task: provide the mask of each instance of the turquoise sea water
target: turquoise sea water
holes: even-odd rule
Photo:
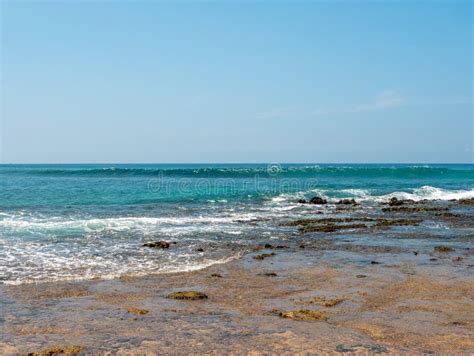
[[[446,200],[474,197],[474,165],[384,165],[268,164],[135,165],[108,164],[104,165],[0,165],[0,280],[11,283],[31,280],[103,277],[111,277],[126,273],[141,273],[196,269],[238,255],[238,246],[263,237],[274,238],[286,238],[275,227],[275,222],[308,214],[307,208],[297,204],[298,199],[320,195],[332,200],[352,198],[370,205],[396,196],[401,198]],[[140,247],[144,242],[158,239],[179,241],[173,251],[151,251]],[[204,253],[196,253],[196,248],[203,245],[212,246]],[[272,220],[257,226],[241,222]]]

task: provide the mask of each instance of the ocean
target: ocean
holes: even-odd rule
[[[194,270],[239,257],[247,246],[264,241],[286,241],[296,234],[292,229],[281,229],[281,223],[318,213],[324,215],[331,205],[319,206],[298,203],[298,199],[309,199],[314,196],[324,197],[331,203],[343,198],[352,198],[361,203],[363,211],[369,213],[379,204],[393,197],[416,200],[448,200],[474,197],[474,164],[431,164],[427,165],[383,164],[275,164],[81,164],[59,165],[0,165],[0,283],[12,284],[40,281],[101,278],[112,278],[127,274],[139,275],[143,274]],[[429,230],[438,239],[453,239],[460,235],[442,224],[432,221],[408,229]],[[144,243],[157,240],[175,242],[168,250],[159,250],[142,247]]]

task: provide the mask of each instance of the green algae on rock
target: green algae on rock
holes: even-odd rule
[[[419,219],[377,219],[376,223],[374,225],[375,228],[389,227],[392,226],[408,226],[410,225],[415,226],[420,224],[423,220]]]
[[[201,292],[193,291],[177,291],[179,292],[174,292],[170,294],[166,297],[172,299],[185,300],[197,300],[208,299],[207,295]]]
[[[290,311],[280,312],[279,315],[280,317],[294,320],[303,321],[326,321],[327,317],[323,312],[310,310],[306,309],[302,309],[304,310],[300,310]]]
[[[127,310],[127,312],[131,314],[144,315],[148,314],[149,312],[148,310],[136,308],[134,307],[129,307]]]
[[[324,307],[333,307],[341,303],[346,299],[342,298],[327,298],[323,296],[316,296],[306,301],[302,301],[302,303],[307,304],[316,304],[320,305]]]
[[[60,346],[54,346],[44,350],[37,352],[28,353],[28,356],[60,356],[58,355],[67,356],[71,356],[76,355],[82,351],[83,347],[76,345],[64,345]]]
[[[355,221],[364,222],[368,222],[375,221],[375,218],[367,217],[346,217],[344,218],[312,218],[300,219],[286,223],[282,224],[282,226],[289,226],[287,227],[296,226],[302,226],[314,224],[323,224],[336,223],[340,223],[357,222]]]
[[[300,233],[321,232],[334,232],[338,230],[345,229],[356,229],[367,228],[367,225],[363,224],[356,224],[340,225],[330,224],[327,224],[323,225],[310,225],[299,228]]]
[[[440,246],[435,246],[434,249],[435,251],[442,252],[450,252],[454,251],[454,249],[450,247],[446,246],[438,245]]]
[[[467,199],[461,199],[458,201],[460,204],[467,205],[474,205],[474,198],[469,198]]]
[[[403,206],[397,206],[395,207],[390,207],[382,208],[383,213],[384,212],[404,212],[408,213],[425,212],[435,212],[448,211],[448,208],[444,207],[423,207]]]

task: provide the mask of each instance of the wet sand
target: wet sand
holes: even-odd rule
[[[123,276],[119,279],[29,284],[14,286],[0,285],[1,308],[0,321],[0,354],[24,354],[54,351],[75,354],[196,354],[331,353],[367,354],[412,352],[417,353],[474,353],[474,251],[469,245],[472,241],[472,218],[459,219],[445,214],[437,217],[466,230],[466,238],[463,243],[445,251],[435,242],[413,247],[410,239],[425,237],[405,235],[397,244],[367,244],[363,233],[347,231],[331,233],[302,234],[287,241],[282,249],[261,244],[250,246],[242,258],[194,272],[155,275],[141,277]],[[197,291],[205,294],[207,298],[194,300],[172,299],[167,296],[176,291]],[[400,232],[394,229],[392,238],[396,240]],[[263,254],[268,254],[264,259],[254,259]],[[434,210],[428,214],[440,214]]]

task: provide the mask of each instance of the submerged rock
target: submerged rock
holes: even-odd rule
[[[340,218],[331,217],[327,218],[310,218],[300,219],[282,224],[282,226],[301,226],[313,224],[321,224],[336,223],[359,222],[369,222],[376,221],[376,218],[366,217],[348,217]]]
[[[303,303],[308,304],[316,304],[320,305],[324,307],[333,307],[343,302],[345,300],[342,298],[329,298],[318,296],[317,296],[305,301],[303,301]]]
[[[279,315],[280,317],[294,320],[303,321],[325,321],[327,320],[327,316],[322,312],[305,309],[306,310],[300,310],[290,311],[280,312]]]
[[[437,216],[447,218],[467,218],[467,216],[466,215],[453,213],[446,211],[442,212],[439,212],[434,215]]]
[[[463,257],[459,256],[455,256],[457,257],[453,257],[451,260],[454,262],[459,262],[463,260]]]
[[[268,257],[271,257],[275,255],[275,253],[263,253],[265,254],[258,255],[253,257],[253,259],[259,260],[263,260]]]
[[[336,201],[336,205],[358,205],[358,203],[353,199],[342,199],[337,202]]]
[[[167,298],[173,299],[184,300],[195,300],[208,299],[207,295],[201,292],[193,291],[180,291],[178,292],[174,292],[168,295]]]
[[[449,208],[441,207],[423,207],[403,206],[394,206],[396,207],[392,207],[382,208],[383,213],[384,212],[404,212],[408,213],[421,212],[434,212],[447,211],[448,209]]]
[[[272,272],[268,272],[267,273],[263,273],[260,275],[264,276],[271,277],[276,277],[277,275],[276,273]]]
[[[406,204],[413,204],[417,203],[413,200],[411,199],[399,199],[395,197],[393,197],[389,200],[388,205],[391,206],[400,206]]]
[[[392,226],[407,226],[409,225],[414,226],[418,225],[423,221],[420,219],[377,219],[376,223],[374,225],[375,228],[389,227]]]
[[[327,200],[323,198],[316,196],[312,198],[311,199],[309,202],[311,204],[318,204],[320,205],[327,204]]]
[[[143,247],[156,248],[166,249],[170,247],[170,243],[166,241],[154,241],[156,242],[151,242],[143,244]]]
[[[65,345],[61,346],[54,346],[44,350],[37,352],[28,353],[28,356],[60,356],[58,355],[67,356],[71,356],[76,355],[82,351],[83,347],[76,345]]]
[[[435,246],[434,249],[435,251],[442,252],[450,252],[454,251],[454,249],[450,247],[446,246],[439,245],[441,246]]]
[[[323,225],[311,225],[305,226],[299,229],[300,233],[321,232],[334,232],[338,230],[345,229],[356,229],[367,228],[367,225],[363,224],[354,224],[340,225],[330,224],[327,224]]]
[[[369,350],[371,355],[373,353],[379,354],[380,353],[385,353],[387,352],[387,348],[383,346],[379,345],[364,345],[358,344],[350,345],[340,344],[336,346],[335,351],[341,353],[347,353],[358,354],[356,353],[363,354],[369,354]]]
[[[306,204],[307,203],[306,199],[299,199],[298,202],[300,204]]]
[[[127,310],[128,313],[140,315],[144,315],[149,313],[149,311],[144,309],[141,309],[133,307],[129,307]]]
[[[459,202],[460,204],[469,205],[474,205],[474,198],[469,198],[467,199],[460,199]]]

